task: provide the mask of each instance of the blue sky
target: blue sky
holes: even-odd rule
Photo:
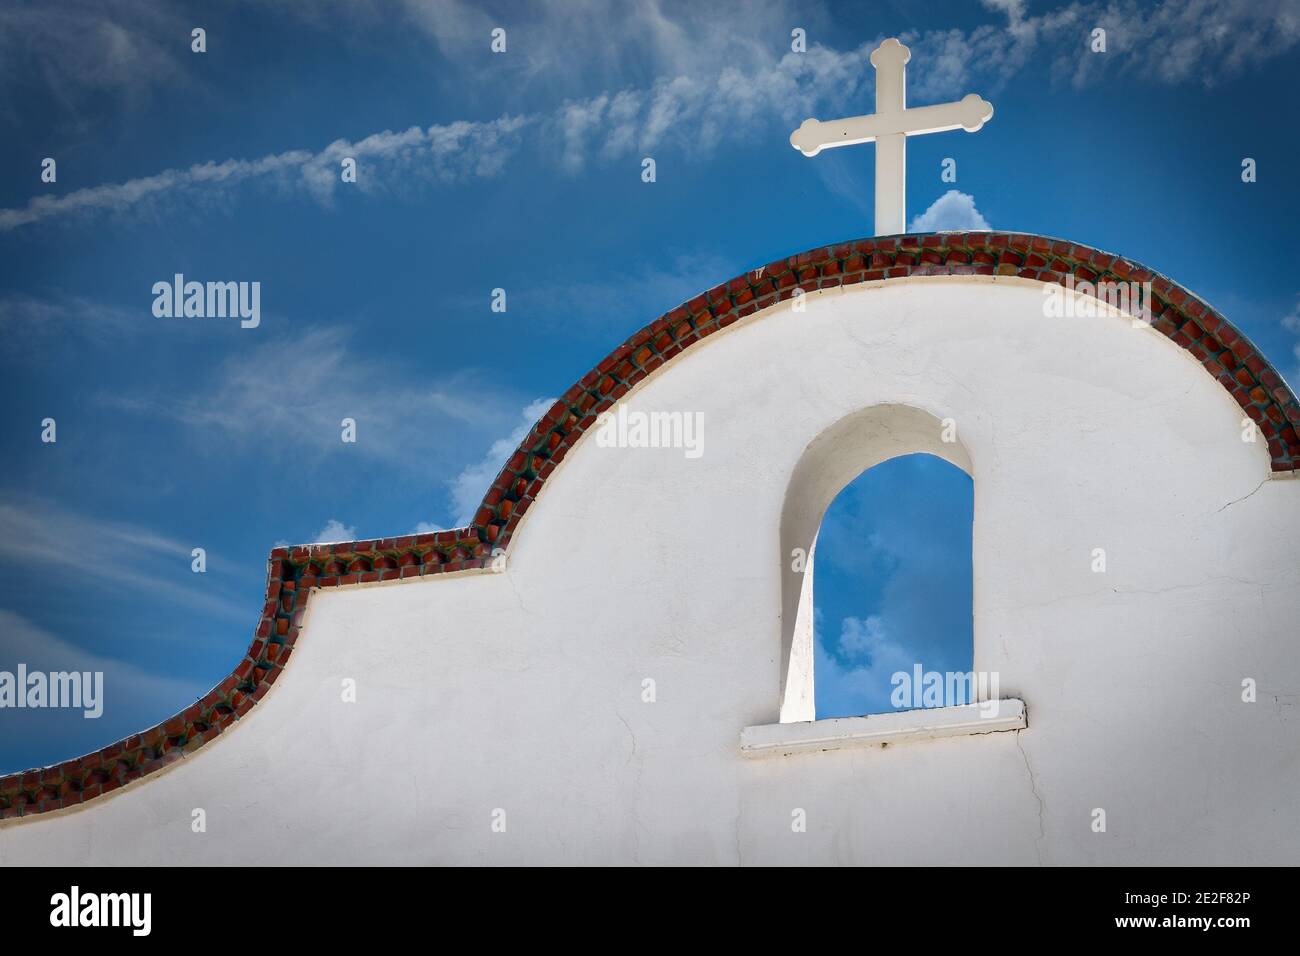
[[[872,232],[872,147],[801,157],[786,140],[801,119],[871,112],[871,48],[893,34],[911,46],[908,103],[919,106],[979,91],[997,110],[982,132],[925,136],[909,141],[907,207],[923,228],[993,227],[1062,236],[1124,254],[1179,279],[1231,317],[1294,384],[1298,376],[1296,127],[1280,111],[1300,74],[1297,3],[1019,3],[476,4],[409,0],[158,3],[110,2],[6,4],[0,15],[0,372],[5,409],[0,480],[0,667],[104,669],[107,711],[98,721],[59,711],[0,711],[0,771],[81,754],[172,714],[224,676],[246,648],[261,597],[266,551],[278,541],[384,536],[463,521],[542,400],[561,392],[630,333],[685,298],[772,258]],[[837,541],[819,562],[821,713],[848,712],[872,697],[863,680],[898,645],[928,665],[969,657],[969,596],[969,481],[944,465],[906,460],[856,482],[832,508]],[[262,283],[261,324],[154,318],[151,287],[175,275]],[[925,581],[941,581],[952,604],[929,618],[915,595]],[[358,182],[339,182],[339,157],[358,158]],[[357,444],[338,441],[342,417],[358,420]],[[190,573],[191,548],[207,549],[208,574]],[[1107,53],[1087,49],[1093,27],[1107,29]],[[1241,182],[1242,158],[1258,161],[1258,183]],[[57,443],[39,441],[43,418],[57,419]],[[944,157],[957,159],[957,183],[939,181]],[[489,51],[492,28],[506,28],[507,52]],[[492,289],[507,289],[508,312],[489,310]],[[207,30],[207,53],[191,53],[192,28]],[[807,31],[807,53],[790,52],[793,28]],[[43,158],[57,160],[57,182],[40,181]],[[656,183],[640,180],[645,156],[656,159]]]

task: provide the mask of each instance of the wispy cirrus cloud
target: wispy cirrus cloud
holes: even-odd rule
[[[747,62],[766,58],[786,44],[792,26],[801,25],[814,32],[833,21],[825,3],[787,0],[717,0],[706,5],[679,0],[581,0],[542,0],[524,5],[514,0],[270,0],[275,11],[320,29],[336,29],[341,20],[355,26],[358,32],[394,24],[430,39],[448,69],[474,81],[475,88],[495,84],[544,84],[548,92],[562,96],[599,87],[641,86],[657,76],[707,73],[721,62]],[[508,55],[487,55],[493,29],[506,29]],[[249,7],[266,8],[269,0],[245,0]]]
[[[341,160],[355,157],[358,167],[357,186],[364,191],[401,190],[418,181],[449,182],[497,176],[523,144],[524,133],[535,132],[534,147],[568,173],[578,173],[593,159],[608,163],[658,149],[678,150],[704,156],[726,140],[749,139],[776,121],[787,126],[825,102],[840,106],[861,84],[871,47],[866,45],[843,55],[818,46],[803,54],[789,53],[768,66],[750,68],[728,67],[710,76],[678,76],[654,82],[653,86],[567,101],[554,111],[375,133],[356,141],[339,139],[319,150],[293,150],[252,159],[230,158],[116,183],[33,197],[24,207],[0,209],[0,232],[76,213],[120,213],[143,203],[200,190],[228,190],[240,185],[264,183],[292,193],[296,188],[327,204],[341,183]]]
[[[440,370],[435,385],[419,369],[363,355],[349,348],[349,329],[324,326],[295,336],[272,338],[231,355],[193,385],[188,394],[180,399],[164,389],[141,398],[102,394],[98,401],[133,413],[182,425],[189,439],[207,445],[210,429],[221,432],[223,448],[264,448],[266,454],[292,459],[299,468],[317,464],[344,446],[373,461],[409,474],[424,474],[432,460],[464,461],[457,449],[467,435],[494,430],[508,420],[515,401],[504,388],[479,385],[472,371]],[[341,444],[341,422],[347,417],[356,423],[356,443]]]
[[[329,203],[340,183],[340,160],[350,155],[358,160],[360,191],[406,190],[415,182],[456,182],[499,175],[519,149],[530,145],[567,173],[664,149],[703,158],[721,144],[768,134],[775,124],[785,130],[810,115],[867,110],[874,76],[868,57],[878,38],[849,50],[836,50],[812,37],[806,53],[789,51],[788,25],[823,15],[771,3],[751,19],[709,8],[648,5],[630,18],[548,6],[516,29],[515,52],[497,74],[517,80],[520,60],[529,75],[546,75],[557,89],[572,88],[569,78],[594,60],[607,64],[599,76],[615,86],[592,96],[568,96],[552,109],[373,133],[358,140],[340,139],[319,149],[296,149],[255,158],[231,158],[65,193],[35,196],[24,206],[0,210],[0,232],[75,213],[122,212],[143,203],[198,190],[226,190],[249,183],[273,183]],[[1034,64],[1051,79],[1081,87],[1110,72],[1135,72],[1167,85],[1193,81],[1207,87],[1290,51],[1300,42],[1300,14],[1285,0],[1163,2],[1154,7],[1118,0],[1072,4],[1027,17],[1023,3],[1000,0],[986,4],[1006,19],[973,28],[904,32],[915,62],[927,65],[910,78],[909,98],[921,103],[980,89],[991,93]],[[506,17],[506,9],[490,16],[453,0],[434,5],[401,4],[401,9],[448,51],[486,50],[486,25]],[[608,33],[591,42],[592,58],[571,54],[593,23]],[[1086,39],[1095,27],[1107,29],[1107,53],[1091,53]]]
[[[901,38],[913,48],[914,62],[926,62],[926,70],[909,77],[909,93],[925,99],[957,94],[973,81],[994,92],[1029,67],[1045,64],[1048,80],[1082,89],[1109,74],[1137,75],[1142,81],[1176,85],[1191,81],[1207,89],[1295,49],[1300,42],[1300,12],[1291,0],[1164,0],[1155,4],[1138,0],[1110,0],[1070,3],[1027,16],[1024,0],[985,0],[984,6],[1005,16],[1005,23],[984,24],[968,30],[909,31]],[[1093,52],[1090,41],[1093,29],[1106,30],[1106,52]]]
[[[0,562],[21,562],[27,567],[32,561],[58,570],[68,566],[70,542],[81,542],[112,559],[97,562],[94,574],[78,578],[79,586],[131,593],[214,614],[246,624],[249,614],[246,600],[240,600],[235,589],[214,581],[213,574],[235,580],[240,571],[223,565],[218,555],[207,558],[208,573],[202,575],[191,572],[192,544],[181,542],[143,527],[73,511],[51,500],[27,498],[0,504]]]
[[[45,298],[20,293],[0,295],[0,355],[19,359],[26,363],[37,363],[43,356],[42,346],[73,333],[79,334],[89,341],[99,344],[108,344],[120,336],[143,328],[137,313],[120,307],[82,297],[56,292]]]
[[[1300,42],[1300,8],[1291,0],[1170,0],[1155,5],[1111,0],[1107,3],[1073,4],[1062,12],[1024,21],[1033,29],[1049,32],[1064,24],[1106,29],[1107,53],[1094,54],[1081,42],[1073,57],[1058,55],[1057,70],[1079,88],[1112,70],[1140,74],[1166,84],[1192,82],[1207,89],[1294,49]]]
[[[178,9],[145,0],[72,0],[58,4],[13,0],[0,7],[0,112],[13,117],[23,108],[22,98],[37,89],[53,96],[63,108],[74,114],[82,109],[88,95],[113,94],[135,103],[145,98],[157,84],[184,82],[181,58],[188,52],[189,28]]]
[[[182,170],[167,170],[152,176],[76,190],[65,194],[50,194],[33,197],[24,207],[0,210],[0,232],[69,214],[123,212],[144,203],[200,190],[229,190],[241,185],[261,183],[289,190],[300,189],[327,204],[341,178],[343,158],[354,158],[358,168],[357,187],[366,192],[422,181],[445,182],[497,175],[517,145],[513,137],[531,121],[526,117],[508,116],[482,123],[464,122],[372,134],[358,141],[339,139],[318,151],[295,150],[252,159],[232,159],[198,164]]]

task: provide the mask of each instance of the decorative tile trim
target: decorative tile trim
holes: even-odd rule
[[[1274,473],[1300,473],[1300,402],[1259,350],[1215,310],[1170,279],[1122,257],[1067,241],[1020,233],[978,232],[909,235],[868,239],[820,248],[776,261],[717,286],[666,313],[633,335],[564,393],[527,434],[489,488],[469,528],[388,539],[274,549],[270,556],[264,608],[249,650],[233,672],[196,703],[165,722],[81,758],[0,778],[0,820],[78,806],[189,756],[249,712],[277,680],[292,655],[312,589],[398,580],[487,567],[496,553],[503,553],[546,481],[596,419],[654,371],[721,328],[793,296],[797,287],[807,292],[908,276],[1011,276],[1049,283],[1119,281],[1152,282],[1154,327],[1190,353],[1238,402],[1266,439]]]

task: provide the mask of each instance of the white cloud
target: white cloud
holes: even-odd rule
[[[991,226],[975,206],[974,196],[955,190],[950,190],[935,201],[926,211],[913,218],[908,232],[967,231],[989,230]]]
[[[358,169],[357,187],[364,191],[401,188],[424,181],[450,182],[498,174],[517,145],[516,134],[530,122],[528,118],[508,115],[483,123],[461,121],[425,129],[414,127],[402,132],[381,131],[354,143],[340,138],[318,152],[295,150],[249,160],[234,158],[166,171],[147,177],[75,190],[65,194],[46,194],[33,197],[24,207],[0,210],[0,232],[54,217],[81,212],[122,212],[149,201],[197,189],[221,191],[250,181],[302,188],[322,203],[329,203],[340,180],[341,162],[344,157],[356,158]]]
[[[664,3],[659,0],[631,4],[621,0],[588,0],[535,4],[466,2],[462,0],[397,0],[397,8],[434,39],[440,53],[479,83],[542,83],[564,94],[605,85],[612,88],[642,85],[655,76],[708,72],[718,62],[764,61],[788,42],[790,28],[798,22],[816,32],[816,26],[829,20],[821,2],[795,4],[786,0],[716,0],[709,4]],[[505,56],[483,56],[492,27],[507,28],[509,47]],[[384,0],[374,0],[376,10],[391,16]]]
[[[40,562],[61,571],[69,561],[69,542],[88,541],[114,559],[97,563],[94,574],[78,578],[78,582],[115,591],[127,589],[145,598],[161,599],[248,623],[248,605],[214,582],[213,575],[233,577],[241,572],[223,563],[219,555],[207,554],[208,574],[193,574],[191,568],[193,544],[180,542],[133,524],[101,519],[68,510],[58,504],[40,499],[26,499],[0,505],[0,561]]]
[[[411,533],[418,535],[432,533],[447,530],[439,524],[433,522],[421,521],[415,527]]]
[[[532,127],[540,131],[541,144],[566,172],[579,172],[593,154],[606,163],[656,149],[680,150],[696,156],[706,154],[724,140],[751,140],[760,129],[774,122],[790,127],[812,112],[819,102],[843,108],[850,96],[861,99],[860,86],[868,67],[869,45],[843,54],[815,46],[804,55],[788,53],[777,61],[760,62],[748,70],[729,65],[711,76],[682,75],[659,79],[649,87],[566,102],[553,112],[528,115],[508,115],[486,122],[459,121],[443,125],[375,133],[359,141],[338,140],[318,151],[296,150],[250,159],[231,158],[117,183],[33,197],[25,206],[0,210],[0,232],[76,212],[122,212],[142,203],[197,189],[224,191],[237,185],[256,182],[303,189],[319,201],[329,204],[340,181],[340,160],[349,156],[358,159],[358,187],[363,191],[401,190],[421,181],[451,182],[496,176],[520,146],[522,133]]]
[[[430,459],[453,454],[466,433],[499,428],[507,415],[507,399],[478,385],[468,373],[441,373],[435,386],[415,370],[405,370],[399,363],[358,356],[348,348],[349,328],[324,327],[293,335],[291,347],[275,336],[225,359],[207,380],[195,381],[185,398],[168,393],[144,400],[105,395],[99,401],[130,411],[170,419],[186,426],[190,439],[206,445],[208,429],[220,429],[228,436],[311,465],[344,448],[406,472],[423,470]],[[356,444],[341,445],[341,422],[346,417],[356,421]],[[275,382],[279,395],[312,397],[308,400],[267,401],[266,382]]]
[[[605,91],[593,96],[568,96],[555,110],[375,133],[358,141],[340,139],[318,151],[293,150],[249,160],[233,158],[66,193],[34,196],[24,207],[0,210],[0,232],[73,212],[120,211],[189,189],[224,190],[243,183],[266,182],[298,188],[327,204],[338,187],[340,158],[354,155],[361,169],[356,188],[362,191],[400,191],[422,182],[452,182],[498,175],[530,130],[563,171],[577,173],[595,158],[607,163],[661,149],[705,156],[721,142],[752,141],[774,124],[785,129],[812,115],[869,108],[873,72],[867,59],[878,37],[851,50],[834,50],[816,41],[836,35],[830,28],[812,32],[813,42],[805,54],[790,53],[784,43],[791,22],[832,20],[818,7],[793,11],[781,3],[763,4],[740,15],[705,4],[666,10],[657,3],[631,9],[598,2],[544,7],[540,13],[516,15],[511,52],[504,57],[483,57],[490,17],[457,0],[424,3],[402,0],[400,7],[470,74],[518,83],[544,76],[550,89],[590,89],[593,82],[605,83]],[[961,29],[904,32],[903,38],[914,50],[908,99],[923,104],[973,91],[994,92],[1032,63],[1047,62],[1050,78],[1083,86],[1106,70],[1132,72],[1169,84],[1193,80],[1207,86],[1293,49],[1300,41],[1300,17],[1288,3],[1237,0],[1216,4],[1166,1],[1153,8],[1131,1],[1081,2],[1026,18],[1021,0],[987,0],[986,6],[1006,13],[1006,22]],[[1108,53],[1092,54],[1083,39],[1098,24],[1108,29]],[[318,21],[320,12],[288,1],[281,8]],[[391,5],[378,0],[357,16],[373,19]]]
[[[40,84],[64,106],[76,113],[85,95],[111,92],[138,101],[154,85],[182,83],[181,58],[188,53],[189,25],[181,14],[149,0],[115,0],[111,3],[94,0],[71,0],[57,4],[11,0],[0,6],[0,83],[14,98],[3,101],[3,109],[11,114],[23,104],[14,102],[21,84]]]
[[[0,336],[7,344],[12,338],[26,334],[62,336],[73,330],[81,329],[104,338],[143,328],[138,312],[106,305],[81,297],[57,294],[49,298],[42,298],[21,294],[7,294],[0,297]]]
[[[340,160],[348,155],[357,158],[359,191],[401,191],[420,181],[450,182],[498,175],[530,130],[538,135],[536,145],[564,170],[576,174],[594,157],[608,163],[653,150],[672,149],[703,156],[723,141],[750,140],[773,123],[792,127],[819,104],[838,109],[865,98],[862,81],[869,80],[871,43],[843,53],[815,44],[803,55],[771,39],[789,36],[784,4],[759,5],[737,19],[708,8],[687,8],[667,13],[655,4],[634,8],[597,3],[574,9],[556,4],[517,29],[509,58],[489,58],[495,75],[518,68],[531,75],[545,74],[552,88],[576,70],[586,76],[592,64],[603,64],[597,78],[617,85],[613,91],[564,100],[556,109],[480,122],[462,121],[401,131],[384,130],[357,141],[339,140],[317,151],[298,149],[251,159],[232,158],[60,194],[35,195],[25,206],[0,210],[0,232],[77,212],[122,212],[139,204],[198,189],[214,192],[253,182],[300,190],[327,204],[339,185]],[[448,50],[463,56],[466,70],[484,59],[464,52],[485,45],[487,17],[453,0],[433,5],[410,3],[406,10]],[[627,85],[628,72],[641,74],[639,85]]]
[[[1295,334],[1300,334],[1300,298],[1298,298],[1296,303],[1292,308],[1290,312],[1281,319],[1281,324],[1284,329]]]
[[[14,360],[27,368],[56,364],[63,349],[72,348],[80,351],[87,345],[98,347],[117,347],[124,336],[142,336],[157,328],[157,324],[146,321],[148,310],[126,308],[82,297],[55,291],[43,297],[20,294],[0,294],[0,355]],[[200,323],[182,323],[168,327],[170,332],[181,338],[191,338],[208,330]]]
[[[873,614],[867,618],[847,617],[842,620],[838,648],[848,665],[829,652],[818,634],[814,638],[814,672],[819,717],[881,712],[893,710],[889,698],[892,675],[899,671],[910,672],[917,656],[889,637],[882,618]],[[820,631],[821,614],[818,608],[814,618]]]
[[[481,460],[465,467],[457,477],[449,482],[449,487],[455,527],[463,527],[469,524],[489,487],[510,456],[517,448],[519,443],[541,416],[555,402],[554,398],[535,399],[520,411],[520,423],[505,437],[494,442]]]
[[[1300,40],[1300,13],[1292,0],[1220,0],[1216,2],[1169,0],[1153,7],[1132,0],[1104,4],[1075,4],[1069,9],[1078,9],[1089,28],[1100,26],[1107,30],[1107,54],[1092,54],[1082,43],[1076,53],[1072,82],[1080,87],[1113,65],[1127,72],[1138,72],[1170,85],[1192,80],[1207,88],[1293,49]]]
[[[901,37],[913,50],[908,96],[918,104],[970,92],[994,93],[1028,66],[1045,63],[1049,82],[1066,82],[1080,90],[1105,76],[1120,73],[1172,86],[1191,81],[1207,89],[1294,49],[1300,41],[1300,16],[1290,0],[1221,0],[1217,2],[1169,0],[1156,4],[1127,0],[1073,3],[1027,17],[1023,0],[984,0],[985,7],[1006,14],[1006,25],[981,24],[969,30],[906,31]],[[1094,54],[1086,41],[1095,27],[1106,29],[1107,52]]]
[[[1012,22],[1022,20],[1024,13],[1024,0],[982,0],[983,5],[995,11],[1005,13]]]
[[[316,544],[346,542],[356,540],[356,529],[352,526],[346,526],[336,519],[332,518],[313,536],[310,543]]]
[[[869,661],[873,660],[882,650],[890,646],[883,624],[882,618],[878,615],[870,615],[865,619],[847,617],[842,620],[838,648],[841,654],[852,659],[864,658]]]

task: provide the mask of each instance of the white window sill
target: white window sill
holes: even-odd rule
[[[1027,727],[1025,704],[1017,698],[939,708],[921,709],[859,717],[837,718],[794,723],[759,725],[744,728],[740,736],[741,755],[747,757],[761,757],[884,745],[935,738],[1018,730]]]

